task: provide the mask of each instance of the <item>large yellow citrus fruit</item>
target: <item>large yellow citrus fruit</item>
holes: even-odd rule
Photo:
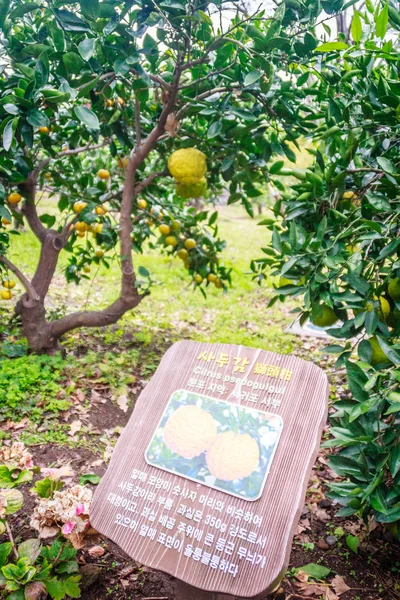
[[[145,209],[147,206],[147,201],[143,199],[139,199],[137,202],[138,207],[141,209]]]
[[[5,280],[2,282],[2,286],[7,289],[11,290],[12,289],[16,286],[16,282],[13,280]]]
[[[17,204],[22,200],[22,196],[19,193],[15,192],[13,193],[11,193],[8,197],[8,202],[11,204]]]
[[[2,300],[8,300],[12,299],[13,295],[11,291],[12,290],[2,290],[0,294]]]
[[[11,223],[11,221],[4,217],[2,217],[1,221],[2,225],[7,226],[5,225],[10,225]]]
[[[221,434],[217,436],[214,442],[207,451],[206,458],[206,462],[211,474],[218,479],[225,481],[230,481],[241,478],[248,477],[257,467],[259,463],[259,446],[255,439],[248,434],[241,434],[230,431]]]
[[[107,213],[107,209],[104,205],[100,205],[95,207],[95,213],[100,216],[102,216],[106,214]]]
[[[175,236],[167,236],[165,239],[165,241],[166,245],[171,246],[176,246],[178,243],[177,238],[176,240]]]
[[[194,280],[199,286],[202,283],[203,279],[203,277],[198,273],[197,272],[194,276]]]
[[[97,173],[97,174],[99,178],[104,180],[108,180],[110,176],[110,172],[106,169],[100,169]]]
[[[319,327],[328,327],[332,325],[338,321],[338,318],[332,308],[324,304],[319,307],[320,308],[319,312],[313,317],[313,315],[310,319],[313,324]]]
[[[217,426],[213,417],[202,409],[192,405],[179,407],[171,416],[165,424],[163,435],[165,444],[170,450],[187,459],[191,459],[201,454],[208,449],[215,439],[217,435]]]
[[[76,231],[80,232],[84,232],[88,230],[88,226],[85,222],[81,221],[80,221],[76,223],[75,226]]]
[[[217,277],[214,273],[209,273],[207,277],[208,282],[213,283],[215,283],[216,282],[218,278]]]
[[[190,184],[198,183],[204,176],[207,171],[206,159],[206,155],[194,148],[183,148],[174,152],[169,158],[168,163],[168,167],[171,174],[179,183]]]
[[[345,191],[342,196],[342,199],[348,199],[357,198],[357,194],[353,191]]]
[[[368,340],[372,348],[372,356],[371,363],[372,365],[381,364],[389,362],[389,360],[386,355],[382,349],[376,336],[373,336]]]
[[[176,192],[180,197],[186,199],[193,198],[197,198],[201,197],[205,195],[207,191],[207,182],[204,176],[199,182],[190,184],[184,183],[177,181],[175,186]]]
[[[380,310],[379,308],[378,314],[380,319],[384,318],[385,319],[387,318],[390,312],[391,308],[389,302],[382,296],[376,297],[378,296],[374,296],[374,300],[379,300]],[[370,302],[367,306],[367,311],[370,312],[375,309],[374,308],[374,303]]]
[[[177,256],[181,259],[185,261],[188,257],[188,252],[185,248],[181,248],[177,253]]]
[[[396,278],[392,279],[389,283],[388,288],[388,293],[391,298],[395,301],[400,301],[400,278]]]

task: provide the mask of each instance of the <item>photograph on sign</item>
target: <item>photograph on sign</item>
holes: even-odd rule
[[[153,435],[144,457],[148,464],[245,500],[254,501],[260,497],[266,481],[283,426],[283,419],[277,415],[230,403],[183,390],[177,390],[172,394],[162,417]]]

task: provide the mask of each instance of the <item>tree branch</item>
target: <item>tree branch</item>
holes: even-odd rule
[[[33,287],[31,283],[15,265],[8,259],[4,256],[0,256],[0,263],[2,263],[11,271],[12,271],[19,280],[25,289],[29,297],[33,300],[38,301],[40,298]]]
[[[94,150],[103,147],[109,143],[109,139],[105,139],[100,143],[93,146],[91,142],[85,146],[67,150],[59,153],[54,156],[44,160],[40,162],[36,170],[38,172],[48,165],[52,160],[56,160],[65,156],[71,156],[76,155],[89,150]]]
[[[25,199],[24,204],[22,209],[22,213],[26,218],[30,228],[37,238],[43,243],[48,231],[41,222],[37,213],[35,202],[36,188],[38,171],[34,170],[29,175],[25,181],[18,185]]]
[[[141,144],[141,136],[140,115],[140,102],[135,93],[135,130],[136,144],[136,148],[139,148]]]
[[[143,180],[139,182],[135,185],[134,192],[136,197],[139,193],[140,193],[157,178],[163,176],[169,176],[169,172],[166,168],[165,170],[158,172],[156,172],[151,174]]]
[[[203,77],[197,79],[187,84],[181,85],[179,88],[179,90],[187,89],[188,88],[198,84],[199,83],[207,80],[211,78],[216,75],[220,74],[228,70],[233,67],[235,63],[233,63],[235,62],[231,63],[227,66],[218,70],[210,72],[210,73]]]
[[[228,91],[232,91],[232,88],[228,87],[217,87],[202,93],[195,97],[185,104],[178,110],[175,117],[179,120],[182,116],[185,111],[193,102],[203,100],[213,95],[218,93],[222,93]]]

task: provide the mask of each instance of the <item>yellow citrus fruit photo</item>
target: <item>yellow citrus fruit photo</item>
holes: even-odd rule
[[[11,290],[12,289],[16,286],[16,282],[13,280],[5,280],[2,282],[2,286],[7,289]]]
[[[8,200],[9,204],[17,204],[22,200],[22,196],[19,193],[15,192],[13,193],[12,193],[8,196]]]
[[[100,169],[97,173],[97,174],[99,178],[104,180],[108,180],[110,176],[110,172],[106,169]]]
[[[12,222],[8,219],[4,217],[2,217],[1,221],[2,225],[7,226],[5,225],[10,225],[11,223]]]
[[[176,246],[178,243],[177,239],[173,236],[167,236],[165,239],[165,241],[166,245],[171,246]]]
[[[389,302],[382,296],[374,296],[374,300],[375,302],[379,300],[379,304],[380,308],[379,307],[378,314],[380,319],[386,319],[388,316],[390,312],[391,308]],[[375,309],[376,310],[376,306],[377,305],[372,302],[370,302],[367,306],[367,311],[370,312]]]
[[[260,456],[259,446],[255,439],[246,433],[242,434],[229,431],[217,436],[214,442],[207,451],[206,458],[206,462],[211,474],[218,479],[225,481],[231,481],[249,476],[258,467]]]
[[[39,132],[42,134],[48,134],[49,132],[49,128],[45,126],[43,126],[39,128]]]
[[[139,199],[137,202],[138,207],[141,209],[145,209],[147,206],[147,201],[143,199]]]
[[[166,422],[163,433],[164,444],[173,452],[186,459],[191,459],[205,452],[211,445],[214,441],[217,435],[217,426],[213,417],[204,410],[193,405],[179,407]]]
[[[105,206],[101,205],[95,207],[95,213],[100,216],[102,216],[106,214],[107,212],[107,208]]]
[[[217,280],[217,276],[213,273],[209,273],[211,274],[208,274],[207,278],[208,282],[213,283],[215,283]]]
[[[384,364],[389,362],[388,358],[382,349],[376,336],[373,336],[368,340],[371,346],[372,350],[372,355],[371,364],[374,365],[380,364]]]
[[[88,230],[88,226],[85,222],[81,221],[80,221],[76,223],[75,226],[76,231],[80,232],[84,232]]]
[[[200,285],[202,283],[203,279],[203,277],[198,273],[197,272],[194,276],[194,280],[196,283],[196,284]]]
[[[177,256],[181,259],[185,261],[188,257],[188,252],[185,248],[181,248],[177,253]]]
[[[171,229],[170,229],[169,225],[165,224],[161,224],[159,227],[159,231],[162,235],[166,235],[166,236],[170,233]]]
[[[202,179],[207,171],[206,155],[200,151],[194,148],[183,148],[176,151],[169,157],[168,166],[170,172],[177,182],[184,184],[196,184]]]

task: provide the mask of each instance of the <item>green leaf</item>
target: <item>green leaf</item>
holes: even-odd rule
[[[87,61],[92,57],[94,53],[95,43],[95,39],[93,38],[86,38],[80,42],[78,46],[78,50],[82,58],[86,61]]]
[[[390,460],[390,470],[393,477],[394,479],[400,470],[400,446],[396,446],[398,447],[393,448]]]
[[[377,16],[375,21],[376,27],[376,33],[377,37],[383,39],[387,31],[388,26],[389,14],[389,6],[387,2]]]
[[[328,568],[318,564],[313,563],[309,563],[309,564],[302,566],[297,569],[307,574],[314,579],[318,580],[322,580],[326,578],[330,574],[331,570]]]
[[[346,538],[346,543],[350,550],[351,550],[358,555],[359,539],[357,536],[349,535]]]
[[[99,121],[97,115],[91,110],[86,107],[82,106],[78,106],[74,108],[74,111],[79,120],[90,129],[97,130],[100,128]]]
[[[88,24],[79,17],[73,13],[63,9],[54,9],[54,14],[62,29],[68,31],[81,32],[85,32],[90,29]]]
[[[207,137],[208,139],[212,139],[218,136],[222,129],[222,122],[220,121],[214,121],[210,126],[207,131]]]
[[[3,146],[6,151],[10,149],[14,136],[14,129],[15,131],[14,122],[19,119],[13,119],[9,121],[8,121],[3,131]]]
[[[12,546],[11,542],[8,542],[0,544],[0,567],[2,567],[6,562],[6,561],[12,550]]]
[[[79,481],[80,485],[85,485],[86,483],[90,483],[94,485],[100,484],[101,478],[99,475],[91,473],[87,473],[89,474],[84,474],[79,477]]]
[[[362,35],[362,24],[361,17],[359,12],[355,10],[351,25],[351,34],[353,38],[353,39],[356,43],[360,42]]]
[[[50,121],[45,113],[36,109],[33,109],[28,112],[27,117],[26,119],[28,123],[34,127],[40,127],[49,126],[50,122]]]
[[[394,173],[396,172],[396,168],[394,166],[391,162],[391,161],[383,157],[377,157],[377,162],[379,165],[385,172],[390,173]]]
[[[382,337],[378,336],[377,337],[378,341],[383,351],[390,361],[396,365],[400,365],[400,355],[392,346],[388,345]]]
[[[263,73],[259,70],[254,70],[249,73],[246,76],[244,80],[244,86],[247,87],[252,85],[260,79]]]
[[[30,563],[30,564],[34,564],[41,551],[42,546],[39,539],[35,538],[31,538],[21,543],[18,547],[18,558],[28,558]]]
[[[317,47],[314,51],[317,52],[329,52],[337,50],[344,50],[348,48],[349,46],[344,42],[326,42]]]
[[[80,0],[80,4],[82,15],[86,18],[90,20],[95,20],[98,18],[100,9],[99,0]]]
[[[34,10],[41,8],[39,5],[33,2],[27,2],[18,6],[9,14],[9,18],[12,20],[23,16],[28,13]]]
[[[41,498],[49,498],[53,496],[54,492],[60,490],[64,485],[62,481],[47,477],[43,479],[36,481],[34,486],[31,491],[35,493]]]

